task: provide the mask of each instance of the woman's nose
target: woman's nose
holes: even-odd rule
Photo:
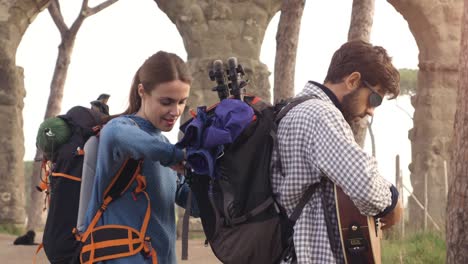
[[[171,108],[170,114],[174,116],[178,116],[176,117],[180,116],[183,110],[183,106],[177,104],[176,106],[175,104],[175,106]]]

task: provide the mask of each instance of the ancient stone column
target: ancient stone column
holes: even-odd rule
[[[25,0],[23,1],[1,1],[0,6],[0,125],[0,220],[0,224],[23,224],[25,219],[25,194],[23,161],[24,151],[23,118],[23,100],[25,96],[25,92],[23,80],[24,78],[22,68],[16,66],[15,58],[17,49],[23,35],[27,27],[38,13],[45,8],[47,1],[33,0]]]
[[[157,0],[156,1],[161,10],[166,13],[171,20],[176,26],[183,39],[188,56],[187,60],[193,74],[194,80],[188,104],[188,108],[194,108],[200,105],[210,105],[219,100],[216,93],[210,90],[216,84],[209,79],[208,73],[214,60],[220,59],[226,62],[229,57],[233,56],[238,58],[238,63],[242,65],[246,72],[246,79],[251,80],[246,92],[254,93],[269,101],[270,97],[270,87],[268,79],[270,72],[265,64],[259,61],[261,47],[266,29],[272,17],[280,10],[281,0],[246,0],[242,1],[220,0],[215,1],[205,0],[173,0],[169,1]]]
[[[455,99],[457,89],[459,49],[461,27],[460,27],[463,4],[462,0],[447,1],[435,0],[388,0],[407,21],[419,48],[419,64],[418,85],[416,95],[412,99],[412,103],[415,109],[414,116],[414,128],[408,133],[412,145],[411,182],[414,190],[413,192],[423,204],[425,200],[425,179],[427,179],[427,190],[428,212],[434,219],[439,227],[443,229],[445,225],[446,193],[444,174],[444,160],[449,168],[449,159],[451,152],[451,141],[453,133],[453,123],[456,106]],[[410,212],[409,225],[417,229],[422,229],[425,223],[424,212],[411,197],[409,199]],[[428,228],[434,228],[430,219],[426,219]]]

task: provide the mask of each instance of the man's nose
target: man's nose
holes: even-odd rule
[[[366,115],[373,116],[374,114],[374,112],[375,108],[371,107],[372,108],[368,108],[366,112],[368,114]]]

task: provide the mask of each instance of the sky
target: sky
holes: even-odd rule
[[[129,89],[134,73],[147,57],[159,50],[164,50],[178,54],[184,60],[187,56],[182,39],[175,26],[157,6],[153,0],[121,0],[93,16],[86,19],[79,32],[76,41],[66,82],[62,107],[62,114],[75,105],[89,106],[89,102],[96,99],[101,92],[110,94],[109,104],[111,114],[119,113],[126,109]],[[24,68],[26,96],[24,100],[25,105],[23,110],[25,147],[24,160],[33,160],[35,152],[35,139],[37,130],[44,116],[60,38],[59,33],[48,12],[44,10],[36,18],[28,28],[17,51],[16,64]],[[323,81],[333,52],[346,42],[350,19],[352,1],[334,0],[325,1],[307,1],[302,18],[297,55],[295,79],[295,91],[299,92],[308,80]],[[380,170],[385,178],[394,183],[395,177],[395,155],[400,154],[405,182],[409,185],[407,168],[411,153],[408,131],[412,126],[412,109],[408,96],[402,96],[394,100],[386,101],[375,111],[373,129],[376,138],[377,158]],[[372,43],[386,48],[397,68],[406,68],[417,69],[418,61],[418,48],[405,20],[387,1],[375,1],[375,12],[371,38]],[[273,73],[276,44],[275,38],[279,17],[279,12],[269,24],[263,42],[260,59]],[[66,24],[71,25],[79,10],[82,1],[60,1]],[[170,140],[176,142],[176,133],[166,133]],[[370,141],[367,139],[365,149],[370,152]],[[90,0],[90,5],[93,6],[102,1]]]

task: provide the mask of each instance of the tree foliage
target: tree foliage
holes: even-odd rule
[[[400,77],[400,86],[401,92],[399,92],[403,95],[413,95],[416,93],[417,85],[417,79],[418,71],[417,69],[413,69],[401,68],[403,69],[399,69]]]

